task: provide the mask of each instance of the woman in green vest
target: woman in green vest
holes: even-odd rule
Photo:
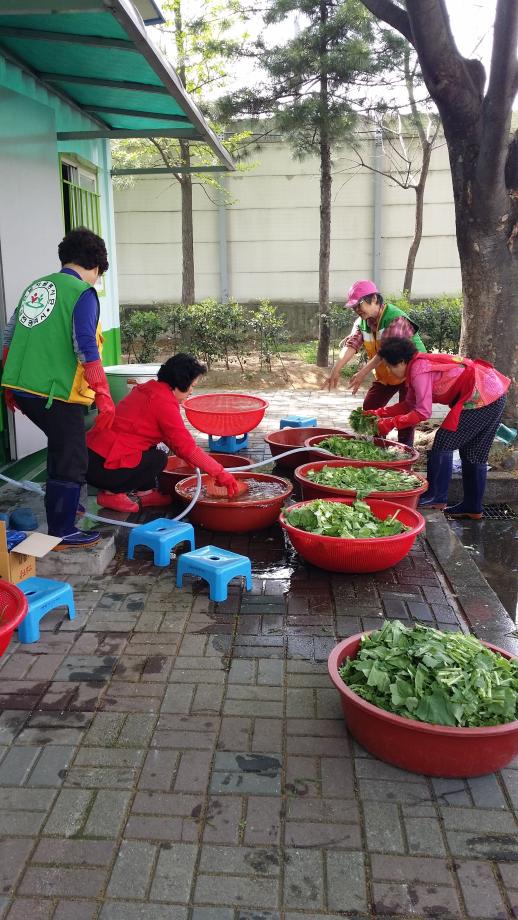
[[[354,395],[372,370],[376,378],[364,397],[363,410],[377,409],[386,405],[395,393],[399,394],[400,401],[404,401],[406,394],[406,386],[393,375],[378,355],[378,351],[384,339],[390,337],[398,337],[411,339],[418,351],[425,353],[426,349],[418,333],[418,328],[402,310],[390,303],[385,303],[374,282],[367,280],[361,280],[354,283],[349,290],[345,306],[353,309],[357,316],[350,335],[342,343],[338,359],[324,385],[330,390],[337,387],[342,368],[356,355],[360,348],[364,347],[367,353],[368,361],[351,379],[348,385]],[[411,446],[413,442],[414,428],[406,428],[398,431],[398,441]]]
[[[100,533],[84,532],[75,526],[81,487],[85,480],[88,463],[83,410],[94,402],[99,413],[97,427],[111,427],[115,411],[101,360],[102,340],[99,302],[95,288],[96,282],[109,267],[105,242],[88,228],[76,228],[68,233],[57,248],[62,269],[35,280],[26,288],[4,334],[2,387],[8,407],[13,411],[18,409],[46,434],[48,442],[45,505],[49,534],[63,538],[56,549],[81,548],[99,542]]]

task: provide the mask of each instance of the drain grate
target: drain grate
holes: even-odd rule
[[[497,520],[501,521],[506,520],[514,520],[518,519],[518,515],[516,511],[508,505],[504,503],[500,504],[489,504],[484,506],[483,513],[483,520]]]
[[[493,504],[485,505],[483,511],[483,518],[489,520],[513,520],[518,518],[517,512],[507,504],[504,503],[500,504]]]

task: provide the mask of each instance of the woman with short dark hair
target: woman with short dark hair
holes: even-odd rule
[[[117,404],[113,426],[108,430],[98,430],[96,425],[87,434],[89,458],[87,482],[99,489],[97,500],[99,505],[112,510],[134,512],[142,508],[169,505],[172,499],[157,490],[157,478],[167,463],[167,454],[156,445],[163,443],[191,466],[198,467],[215,478],[217,485],[226,487],[229,495],[237,494],[237,481],[223,466],[198,447],[185,425],[180,413],[180,406],[206,371],[206,367],[189,354],[179,353],[166,361],[160,368],[156,380],[135,386],[127,396]]]
[[[420,353],[409,339],[391,337],[383,342],[378,353],[395,377],[406,383],[407,393],[404,401],[388,407],[364,412],[378,417],[378,433],[384,437],[394,428],[412,427],[431,417],[433,403],[449,405],[450,410],[436,433],[432,450],[428,453],[427,464],[428,491],[421,498],[420,507],[445,509],[452,517],[482,519],[482,503],[486,481],[488,455],[504,410],[510,380],[485,361],[444,354]],[[448,490],[452,474],[453,451],[458,449],[462,460],[463,501],[447,508]]]

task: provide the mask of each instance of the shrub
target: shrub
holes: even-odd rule
[[[191,305],[185,309],[185,316],[181,321],[181,343],[188,351],[204,360],[208,368],[217,360],[224,360],[228,368],[230,355],[234,355],[242,366],[242,357],[244,353],[247,327],[243,307],[234,301],[223,304],[210,297],[198,303]]]
[[[121,336],[121,350],[126,353],[128,362],[134,357],[136,363],[149,363],[158,356],[158,338],[167,326],[164,317],[160,312],[152,311],[139,311],[126,307],[121,310],[121,320],[120,324]]]
[[[265,366],[271,371],[271,360],[274,354],[278,354],[283,343],[287,341],[288,333],[285,320],[277,314],[277,309],[267,300],[263,300],[258,308],[250,315],[250,324],[254,334],[256,349],[259,353],[261,367]]]
[[[459,346],[462,315],[462,297],[450,297],[432,298],[416,302],[411,302],[403,296],[398,298],[388,298],[390,302],[406,312],[409,316],[419,327],[419,333],[427,350],[457,354]]]

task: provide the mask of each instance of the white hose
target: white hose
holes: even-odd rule
[[[328,456],[335,456],[329,451],[315,447],[300,447],[289,450],[278,455],[245,467],[228,468],[227,472],[240,472],[245,473],[249,470],[256,469],[274,463],[287,456],[300,452],[305,452],[309,450],[314,453],[318,453]],[[0,479],[15,487],[41,495],[45,494],[43,489],[40,485],[29,480],[17,481],[0,473]],[[191,501],[183,511],[171,520],[180,521],[188,514],[199,498],[202,487],[200,468],[196,467],[196,488]],[[132,529],[138,525],[134,523],[103,517],[85,510],[84,516],[93,521]]]

